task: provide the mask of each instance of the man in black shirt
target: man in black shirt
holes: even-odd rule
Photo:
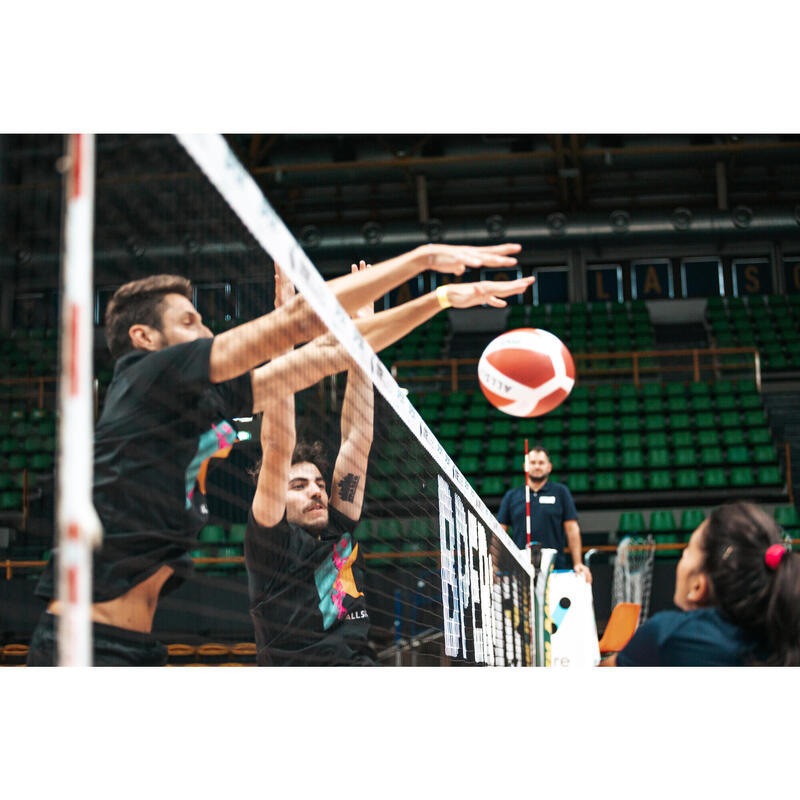
[[[363,554],[352,534],[360,518],[373,425],[373,388],[370,380],[333,340],[321,338],[262,367],[265,412],[261,429],[262,459],[245,539],[245,559],[248,572],[251,614],[254,624],[259,665],[362,665],[375,663],[367,637],[369,623],[363,591]],[[373,317],[371,304],[358,312],[356,324],[376,351],[395,340],[448,305],[464,308],[481,304],[504,305],[491,292],[509,294],[524,291],[531,279],[519,282],[452,285]],[[330,373],[348,369],[347,385],[341,413],[341,444],[335,464],[330,499],[324,477],[325,468],[311,447],[295,442],[294,394]],[[292,290],[276,271],[276,302],[289,302]]]
[[[364,560],[353,532],[360,518],[369,452],[372,443],[374,398],[371,381],[355,363],[350,366],[341,414],[341,443],[333,473],[334,494],[329,498],[324,476],[326,469],[321,443],[295,445],[294,381],[313,384],[326,369],[323,359],[314,359],[312,345],[291,355],[298,364],[269,381],[270,399],[262,419],[261,436],[263,454],[245,536],[245,555],[259,666],[375,664],[368,638],[369,621],[364,596]],[[289,301],[294,289],[276,269],[276,305]],[[372,303],[355,314],[360,319],[372,317]],[[286,367],[287,357],[274,363]]]
[[[166,649],[154,647],[149,635],[160,593],[176,588],[191,570],[190,550],[208,516],[203,487],[208,459],[231,446],[237,435],[228,419],[263,410],[263,381],[255,368],[296,344],[312,339],[326,329],[300,295],[275,311],[214,337],[191,302],[192,292],[188,279],[158,274],[120,287],[110,302],[106,316],[106,339],[117,364],[95,432],[95,471],[93,500],[104,530],[103,543],[93,555],[94,664],[155,664],[166,662]],[[515,265],[518,244],[484,248],[426,245],[368,270],[332,280],[328,284],[344,308],[351,312],[426,269],[460,275],[467,267]],[[36,593],[50,601],[32,638],[28,661],[29,665],[56,664],[54,616],[62,612],[55,590],[55,568],[51,560],[37,587]],[[382,347],[399,338],[390,329],[391,318],[375,326]],[[331,336],[317,337],[330,345]]]

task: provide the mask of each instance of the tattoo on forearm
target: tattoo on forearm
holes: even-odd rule
[[[361,477],[349,472],[338,483],[340,500],[351,502],[354,500],[356,490]]]

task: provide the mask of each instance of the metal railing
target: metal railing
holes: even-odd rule
[[[628,377],[638,389],[644,380],[651,377],[664,377],[679,373],[689,375],[695,381],[718,379],[727,372],[751,370],[758,390],[761,391],[761,365],[759,351],[753,347],[726,347],[665,350],[607,352],[599,353],[577,353],[572,355],[576,365],[577,380]],[[450,359],[398,360],[391,365],[392,377],[405,385],[448,382],[450,391],[460,391],[465,384],[472,390],[477,384],[476,366],[480,360],[475,358]],[[435,374],[414,374],[415,369],[436,368]],[[600,361],[618,362],[619,366],[591,366]],[[729,356],[743,356],[740,360],[730,361]]]

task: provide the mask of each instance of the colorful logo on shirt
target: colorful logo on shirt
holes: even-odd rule
[[[347,595],[354,598],[365,596],[363,592],[359,592],[356,586],[352,568],[358,554],[358,544],[353,546],[349,533],[345,533],[333,547],[330,558],[320,565],[315,572],[315,582],[320,600],[319,608],[323,618],[323,627],[326,631],[334,622],[343,620],[348,613],[344,606],[344,600]]]
[[[199,483],[201,493],[205,495],[205,482],[209,459],[215,457],[223,458],[227,457],[237,437],[236,432],[228,421],[222,420],[200,436],[197,452],[187,468],[185,476],[186,494],[186,509],[190,510],[196,483]]]

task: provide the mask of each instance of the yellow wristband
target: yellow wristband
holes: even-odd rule
[[[447,286],[439,286],[436,290],[436,296],[440,306],[444,309],[451,307],[452,305],[448,297],[447,290]]]

